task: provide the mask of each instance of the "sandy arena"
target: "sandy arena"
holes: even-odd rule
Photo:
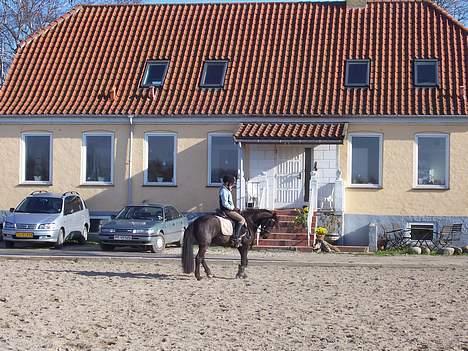
[[[384,257],[340,255],[292,254],[290,263],[250,262],[248,280],[235,280],[237,261],[209,261],[216,278],[197,282],[192,275],[182,275],[179,261],[99,259],[61,260],[0,259],[0,350],[136,350],[440,350],[468,350],[468,257]],[[277,256],[285,258],[287,254]]]

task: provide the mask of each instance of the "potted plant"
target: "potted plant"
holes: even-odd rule
[[[295,217],[294,222],[295,224],[300,225],[304,227],[307,227],[308,214],[309,210],[306,206],[301,209],[297,209],[296,211],[297,213]]]
[[[319,241],[323,241],[325,237],[328,233],[328,232],[327,228],[320,226],[315,229],[316,239]]]

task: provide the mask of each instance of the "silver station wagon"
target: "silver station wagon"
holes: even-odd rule
[[[59,194],[43,191],[35,191],[28,196],[19,204],[17,208],[11,208],[3,224],[3,237],[6,247],[10,248],[14,246],[15,242],[46,243],[53,243],[56,248],[61,248],[65,240],[70,239],[76,239],[82,243],[86,241],[90,224],[89,212],[85,203],[77,192],[67,192],[63,194]]]
[[[167,244],[175,243],[180,244],[182,243],[184,232],[188,225],[187,218],[178,211],[174,206],[159,204],[145,204],[141,205],[131,205],[124,208],[109,222],[101,226],[99,236],[101,248],[106,251],[112,250],[117,246],[140,246],[148,248],[153,252],[162,252]]]

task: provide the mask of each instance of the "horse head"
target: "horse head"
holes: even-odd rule
[[[278,227],[278,219],[276,213],[268,210],[262,209],[256,210],[248,210],[243,214],[247,220],[250,220],[257,229],[260,229],[260,236],[264,239],[268,237],[271,231],[274,227]]]

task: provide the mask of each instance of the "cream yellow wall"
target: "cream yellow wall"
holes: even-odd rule
[[[383,137],[383,173],[381,189],[360,189],[347,187],[345,193],[345,213],[364,214],[432,216],[468,216],[468,125],[437,126],[431,125],[367,125],[349,124],[348,134],[353,133],[365,132],[382,133]],[[413,170],[415,133],[431,132],[448,133],[450,140],[450,153],[449,190],[443,190],[413,189]],[[348,160],[349,144],[347,138],[340,148],[340,164],[345,182],[348,186],[350,182]]]
[[[0,125],[0,182],[0,210],[14,207],[28,194],[35,190],[47,190],[55,192],[77,191],[84,197],[91,211],[116,211],[127,203],[128,187],[128,145],[129,125],[117,125],[96,126],[88,125],[50,126],[40,125]],[[152,202],[169,202],[184,211],[211,211],[217,207],[217,187],[207,187],[208,132],[223,132],[234,133],[238,125],[232,125],[212,125],[208,126],[184,125],[163,126],[159,125],[136,125],[134,131],[132,183],[133,202],[137,203],[146,200]],[[177,133],[177,187],[168,187],[144,186],[143,163],[144,132],[170,131]],[[113,132],[115,136],[114,186],[97,186],[81,185],[81,150],[83,132],[100,131]],[[50,132],[53,136],[53,166],[52,185],[22,185],[20,177],[20,152],[21,136],[22,132]]]
[[[218,207],[217,196],[218,187],[208,187],[208,132],[219,132],[234,133],[238,127],[237,123],[232,125],[161,125],[147,126],[139,125],[135,126],[134,156],[132,174],[132,180],[134,192],[134,200],[138,202],[145,200],[155,202],[170,202],[183,211],[212,211]],[[144,167],[144,132],[172,132],[177,134],[176,187],[150,186],[144,186],[144,177],[143,173]]]
[[[66,191],[78,191],[87,200],[88,206],[92,209],[105,210],[112,210],[124,204],[127,196],[125,160],[121,157],[116,157],[114,163],[114,186],[87,186],[81,185],[81,152],[83,132],[92,131],[99,131],[114,132],[115,142],[114,151],[116,155],[126,155],[127,146],[128,126],[93,126],[75,125],[65,126],[25,125],[21,126],[15,125],[1,125],[0,130],[0,187],[0,209],[7,209],[15,206],[28,194],[35,190],[47,190],[60,193]],[[52,132],[53,143],[52,172],[52,185],[21,185],[20,168],[20,152],[21,136],[22,132]]]

